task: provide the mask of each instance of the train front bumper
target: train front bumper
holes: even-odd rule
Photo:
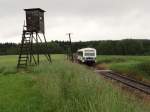
[[[84,60],[85,63],[91,63],[89,62],[93,63],[96,63],[96,58],[94,57],[88,57],[84,58]]]

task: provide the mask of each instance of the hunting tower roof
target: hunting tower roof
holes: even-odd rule
[[[40,8],[31,8],[29,9],[23,9],[26,11],[33,11],[37,10],[41,12],[47,12]]]

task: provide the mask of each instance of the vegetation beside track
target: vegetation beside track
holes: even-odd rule
[[[85,67],[84,66],[71,63],[65,60],[63,55],[53,55],[53,63],[49,65],[50,64],[42,63],[40,66],[28,68],[27,72],[22,70],[18,71],[16,70],[17,56],[0,56],[0,112],[149,112],[150,110],[147,103],[145,105],[144,101],[138,100],[134,97],[124,93],[119,90],[119,88],[115,88],[112,84],[104,80],[99,76]]]
[[[98,66],[102,68],[103,69],[110,69],[128,76],[135,78],[141,81],[148,82],[150,82],[150,56],[98,56],[97,60]]]

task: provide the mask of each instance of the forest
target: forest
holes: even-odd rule
[[[83,41],[76,42],[72,42],[72,50],[74,53],[78,49],[86,47],[92,47],[97,49],[97,53],[100,55],[150,55],[150,40],[140,39],[125,39],[123,40],[107,40],[95,41],[91,41],[81,42]],[[62,54],[67,53],[69,46],[70,45],[68,41],[59,41],[55,40],[57,41],[52,41],[48,42],[48,52],[52,53],[53,54]],[[12,43],[0,43],[0,55],[14,55],[18,54],[20,44]],[[39,53],[44,53],[42,48],[45,48],[43,47],[37,47],[35,44],[34,47],[33,52],[38,50]],[[40,44],[39,46],[45,46],[44,44]]]

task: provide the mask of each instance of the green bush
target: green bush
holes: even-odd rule
[[[143,72],[144,73],[149,75],[150,77],[150,62],[143,62],[141,63],[140,63],[136,65],[138,70]]]
[[[126,62],[126,59],[121,57],[115,57],[109,58],[105,57],[107,58],[98,58],[98,62],[96,63],[115,63]]]

